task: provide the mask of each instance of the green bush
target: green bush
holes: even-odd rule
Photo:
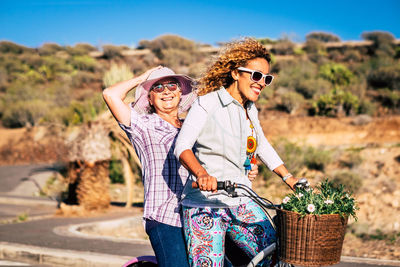
[[[303,95],[306,99],[310,99],[317,95],[325,94],[331,90],[332,90],[332,84],[329,82],[321,78],[317,78],[315,79],[307,79],[299,80],[297,84],[295,86],[295,90],[299,93]]]
[[[61,51],[65,51],[65,48],[55,43],[46,43],[39,47],[38,51],[40,55],[45,56],[51,56],[56,54],[56,52]]]
[[[73,47],[69,46],[66,47],[66,51],[71,55],[87,55],[91,52],[93,51],[97,51],[97,48],[89,44],[83,43],[79,43],[74,46]]]
[[[342,170],[334,173],[331,180],[335,187],[340,187],[338,186],[342,185],[350,191],[354,193],[357,193],[360,189],[362,187],[362,183],[363,181],[359,174],[355,172],[346,170]]]
[[[398,65],[384,66],[380,67],[376,69],[373,69],[369,74],[367,78],[367,81],[370,86],[374,88],[388,88],[392,90],[400,90],[400,64],[396,64]]]
[[[350,92],[339,89],[333,89],[330,93],[322,95],[316,100],[312,103],[313,109],[313,113],[324,116],[339,116],[343,113],[347,116],[358,112],[359,102],[358,97],[354,95]]]
[[[322,42],[339,42],[341,41],[339,37],[335,35],[330,33],[320,32],[313,32],[306,35],[306,40],[316,40]]]
[[[42,119],[50,110],[49,102],[42,99],[32,99],[34,100],[26,101],[21,100],[13,103],[2,111],[2,122],[5,127],[14,128],[23,127],[31,125],[38,125]]]
[[[123,46],[105,45],[103,47],[102,45],[103,53],[104,53],[103,56],[106,60],[107,59],[121,58],[122,56],[121,52],[124,50],[130,49],[128,48],[130,47]]]
[[[319,75],[320,77],[329,81],[334,85],[349,85],[354,77],[353,73],[345,66],[346,65],[335,63],[329,63],[321,66],[319,70]]]
[[[287,112],[291,114],[295,113],[304,103],[304,97],[300,94],[296,92],[290,91],[285,93],[281,96],[281,102],[280,106]]]
[[[112,184],[118,183],[122,184],[124,183],[123,170],[122,162],[114,158],[112,158],[109,165],[109,176]]]
[[[96,66],[97,64],[96,60],[89,56],[85,55],[81,56],[75,56],[71,59],[70,63],[74,68],[75,69],[83,71],[88,71],[93,72],[96,70]]]
[[[275,141],[274,142],[274,147],[290,171],[295,175],[301,171],[304,167],[304,155],[302,147],[299,146],[295,143],[291,142],[285,138],[281,138]]]
[[[328,164],[332,161],[332,157],[331,152],[327,150],[317,149],[313,147],[309,146],[309,147],[304,148],[304,161],[305,167],[306,165],[308,169],[311,169],[323,171]]]
[[[4,54],[7,53],[17,54],[30,53],[34,53],[35,51],[35,49],[30,48],[8,41],[0,41],[0,53]]]
[[[372,32],[365,32],[362,34],[362,38],[373,42],[372,49],[371,53],[376,56],[383,57],[387,56],[391,57],[395,56],[395,52],[393,40],[394,42],[395,38],[392,34],[388,32],[378,31],[374,31]]]
[[[85,123],[94,120],[100,112],[106,109],[104,102],[100,94],[94,94],[93,97],[85,99],[84,101],[80,101],[72,100],[69,107],[69,111],[65,113],[66,117],[63,118],[64,123],[68,126],[69,125],[75,125]]]
[[[274,71],[279,72],[279,78],[276,83],[277,85],[288,88],[295,89],[300,82],[307,80],[312,79],[316,76],[317,72],[317,66],[313,63],[309,61],[303,60],[295,61],[281,62],[273,65]]]
[[[132,72],[126,64],[116,65],[118,64],[112,64],[110,69],[104,74],[103,79],[103,84],[106,88],[116,83],[127,80],[133,78],[133,74]]]
[[[271,49],[271,51],[273,54],[282,55],[293,55],[294,53],[295,44],[289,40],[281,40],[276,43],[275,43]]]
[[[189,66],[193,61],[194,63],[194,58],[193,54],[188,51],[176,49],[164,49],[162,52],[163,55],[162,60],[163,64],[172,68],[172,69],[176,69],[182,66]]]
[[[391,109],[400,109],[400,91],[392,91],[386,88],[387,89],[382,89],[378,90],[378,95],[377,97],[381,104],[385,107],[387,107]]]
[[[196,46],[195,42],[179,36],[177,35],[163,35],[151,41],[145,40],[140,41],[139,44],[139,48],[146,48],[152,50],[155,55],[161,59],[163,59],[164,55],[163,50],[172,49],[184,51],[192,52],[195,50]]]

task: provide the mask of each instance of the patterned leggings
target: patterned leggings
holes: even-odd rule
[[[208,266],[224,266],[224,252],[225,234],[230,235],[232,239],[246,254],[252,257],[276,240],[275,231],[262,209],[255,202],[251,201],[249,203],[240,205],[232,208],[201,208],[183,207],[185,238],[186,239],[190,266],[199,266],[203,267]],[[262,264],[262,266],[269,266],[269,260]]]

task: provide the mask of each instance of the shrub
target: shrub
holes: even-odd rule
[[[89,56],[85,55],[81,56],[76,56],[72,57],[70,64],[76,69],[86,71],[94,72],[96,69],[96,64],[97,64],[96,60]]]
[[[329,63],[321,66],[319,70],[319,75],[320,77],[329,81],[334,85],[349,85],[354,77],[353,73],[345,66],[341,64],[333,63]]]
[[[354,193],[358,192],[362,185],[362,180],[360,176],[356,172],[345,170],[341,170],[343,171],[338,171],[333,174],[332,179],[332,183],[333,183],[335,187],[339,187],[341,185],[345,186],[350,191]]]
[[[314,97],[314,95],[318,95],[327,93],[328,92],[332,89],[332,86],[330,82],[325,80],[321,78],[316,78],[318,79],[307,79],[299,80],[297,84],[295,85],[295,89],[298,93],[302,94],[305,98],[310,99]]]
[[[285,164],[291,172],[295,175],[301,171],[303,169],[304,165],[304,156],[303,149],[295,143],[291,142],[288,140],[284,138],[280,138],[274,142],[274,147],[285,163]]]
[[[386,88],[387,89],[381,89],[378,91],[378,95],[377,97],[379,101],[380,101],[382,105],[391,109],[400,109],[400,91],[392,91]]]
[[[359,102],[358,97],[354,95],[350,92],[337,89],[333,89],[330,93],[322,95],[315,101],[312,103],[315,114],[326,116],[337,116],[344,112],[347,116],[352,114],[358,112]]]
[[[384,66],[380,67],[370,72],[367,77],[367,81],[370,86],[374,88],[386,88],[386,87],[393,90],[400,90],[400,64],[396,64],[398,65]]]
[[[394,36],[391,33],[387,32],[379,31],[375,31],[373,32],[366,32],[362,33],[362,38],[366,40],[369,40],[373,42],[372,51],[370,52],[374,55],[381,56],[386,56],[393,57],[395,54],[394,46],[393,41],[395,40]]]
[[[295,89],[302,81],[306,80],[313,79],[317,73],[317,69],[316,65],[309,61],[301,60],[299,61],[290,61],[283,63],[278,63],[273,66],[275,68],[279,71],[279,79],[277,79],[277,85],[288,88]],[[276,82],[274,81],[273,85]]]
[[[96,73],[84,71],[77,71],[72,77],[71,86],[75,88],[77,88],[81,87],[85,85],[89,85],[94,82],[102,82],[101,75],[99,78],[99,73]]]
[[[103,47],[102,45],[103,53],[103,57],[106,59],[110,59],[123,57],[122,56],[121,52],[130,48],[123,46],[105,45]]]
[[[21,100],[13,103],[2,111],[2,122],[4,126],[12,128],[23,127],[30,125],[37,125],[45,115],[49,112],[49,102],[41,99],[32,99],[34,100],[26,101]]]
[[[281,102],[280,106],[286,111],[291,114],[292,114],[301,107],[304,103],[304,97],[300,94],[296,92],[291,91],[284,93],[281,97]]]
[[[111,182],[111,183],[116,184],[114,183],[119,183],[123,184],[124,183],[123,170],[122,162],[114,158],[112,158],[109,165],[109,174]]]
[[[163,59],[164,53],[163,55],[163,50],[169,49],[173,49],[187,51],[194,51],[196,47],[196,44],[192,41],[184,38],[177,35],[163,35],[159,37],[158,37],[152,41],[143,40],[139,42],[139,48],[147,48],[153,51],[159,58]]]
[[[35,49],[30,48],[8,41],[0,41],[0,53],[4,53],[2,54],[8,53],[17,54],[30,53],[34,53],[35,51]]]
[[[294,52],[295,44],[289,40],[281,40],[276,43],[275,43],[271,49],[271,51],[273,54],[282,55],[290,55],[294,54]]]
[[[132,78],[133,74],[129,68],[126,64],[116,65],[118,64],[112,64],[110,69],[104,74],[103,79],[103,84],[106,88],[118,82],[124,81]]]
[[[75,47],[68,46],[67,45],[66,50],[69,54],[74,55],[86,55],[90,53],[92,51],[97,51],[97,49],[93,46],[89,44],[83,43],[79,43],[74,46]]]
[[[163,57],[162,56],[162,61],[165,65],[175,69],[179,68],[181,66],[187,66],[191,64],[194,60],[193,54],[188,51],[176,49],[166,49],[162,51]]]
[[[341,41],[339,37],[335,35],[330,33],[320,32],[313,32],[306,35],[306,40],[316,40],[322,42],[339,42]]]
[[[323,171],[324,169],[332,160],[331,152],[327,150],[317,149],[313,147],[309,146],[309,147],[304,148],[304,164],[308,167],[306,168],[313,169]]]
[[[59,51],[65,51],[65,49],[61,46],[55,43],[44,43],[38,50],[40,55],[47,56],[54,55]]]

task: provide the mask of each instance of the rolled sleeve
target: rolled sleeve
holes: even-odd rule
[[[207,111],[200,105],[198,100],[196,100],[191,107],[186,117],[179,134],[175,145],[174,154],[178,159],[183,151],[190,149],[190,151],[193,147],[205,124],[207,120]]]
[[[268,141],[264,135],[262,135],[260,139],[260,146],[258,151],[258,155],[262,162],[272,171],[284,163],[281,159],[278,154],[272,146]]]

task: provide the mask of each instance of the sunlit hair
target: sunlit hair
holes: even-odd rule
[[[215,60],[205,73],[199,80],[198,87],[198,95],[204,95],[210,92],[217,90],[222,86],[226,88],[230,86],[234,81],[230,72],[242,66],[246,66],[248,61],[257,58],[265,58],[269,64],[271,60],[271,57],[268,51],[264,46],[254,39],[250,38],[245,38],[240,40],[228,43],[221,51]]]

